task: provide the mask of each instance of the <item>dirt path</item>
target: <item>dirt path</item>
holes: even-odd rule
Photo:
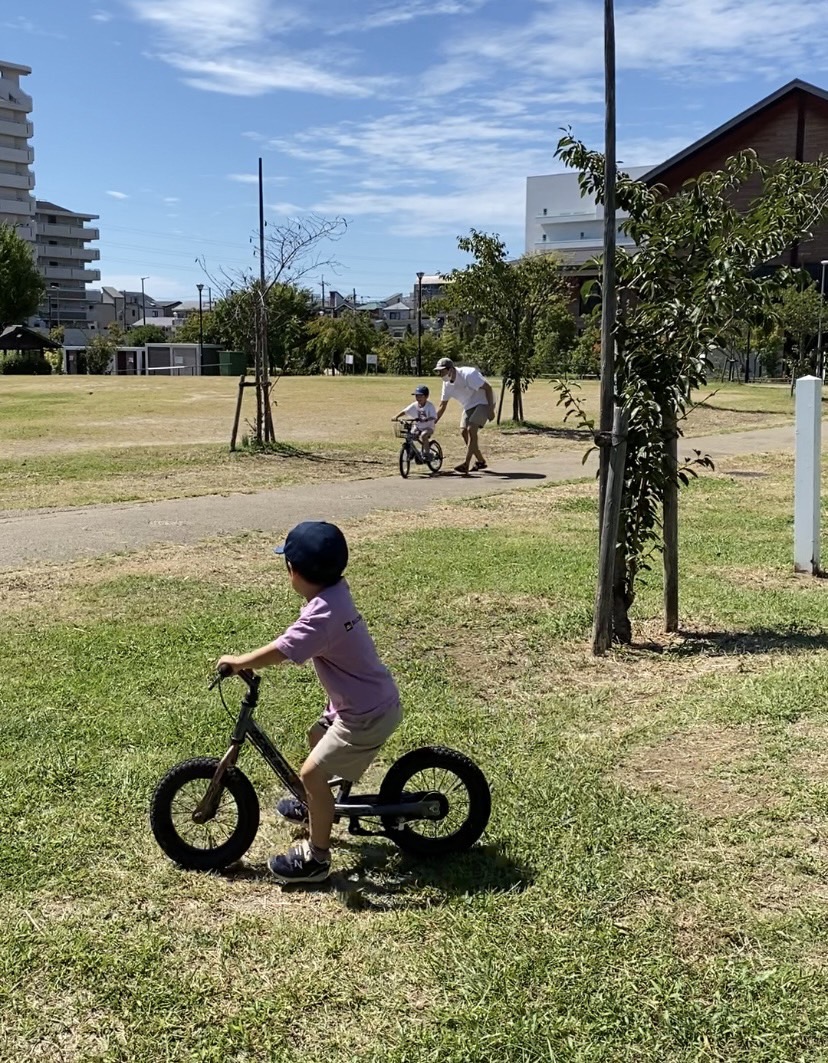
[[[547,455],[506,463],[498,470],[463,477],[449,474],[432,477],[419,475],[415,469],[407,482],[398,477],[289,487],[249,494],[215,495],[157,502],[84,507],[74,509],[0,512],[0,570],[8,571],[40,562],[59,562],[145,548],[164,542],[191,542],[218,535],[254,531],[272,532],[275,540],[300,519],[350,520],[378,510],[426,508],[431,500],[492,494],[546,482],[557,482],[595,475],[595,460],[582,466],[580,453]],[[793,426],[716,436],[699,437],[683,441],[687,452],[694,448],[710,454],[714,460],[738,455],[793,451]]]

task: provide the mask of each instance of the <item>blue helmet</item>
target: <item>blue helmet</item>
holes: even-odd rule
[[[424,385],[417,386],[412,394],[415,396],[423,395],[422,396],[428,397],[430,393],[428,387]]]

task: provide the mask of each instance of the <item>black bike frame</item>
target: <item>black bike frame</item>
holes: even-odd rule
[[[234,766],[239,750],[247,738],[283,783],[299,801],[306,802],[304,787],[297,773],[266,733],[252,718],[258,702],[258,690],[262,678],[251,672],[239,672],[239,676],[248,685],[248,691],[242,700],[241,709],[232,734],[230,748],[220,763],[212,780],[208,793],[220,791],[222,777],[228,768]],[[339,800],[335,801],[335,817],[355,820],[364,817],[398,817],[404,820],[431,819],[440,818],[442,811],[439,795],[425,792],[411,795],[412,800],[396,804],[379,804],[378,795],[368,794],[350,797],[351,782],[340,782]]]

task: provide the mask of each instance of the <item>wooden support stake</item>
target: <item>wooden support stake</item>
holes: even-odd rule
[[[502,383],[497,416],[496,424],[500,426],[502,410],[506,388],[506,379],[504,376]]]
[[[664,467],[665,483],[663,503],[663,559],[664,581],[664,630],[669,633],[678,631],[679,625],[678,522],[678,487],[676,481],[676,476],[678,461],[678,435],[675,415],[671,412],[664,416]]]
[[[616,547],[623,494],[629,416],[626,410],[616,406],[614,410],[612,438],[607,471],[606,494],[602,510],[601,545],[599,559],[599,569],[594,618],[592,653],[597,656],[602,655],[611,647],[613,631],[613,602]]]

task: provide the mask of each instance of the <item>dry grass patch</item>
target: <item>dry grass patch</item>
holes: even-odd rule
[[[670,735],[656,744],[639,748],[631,752],[616,769],[615,778],[629,788],[681,801],[700,814],[712,818],[735,816],[747,812],[764,811],[775,807],[780,803],[767,776],[755,769],[764,759],[764,746],[760,737],[748,727],[723,728],[705,725]]]

